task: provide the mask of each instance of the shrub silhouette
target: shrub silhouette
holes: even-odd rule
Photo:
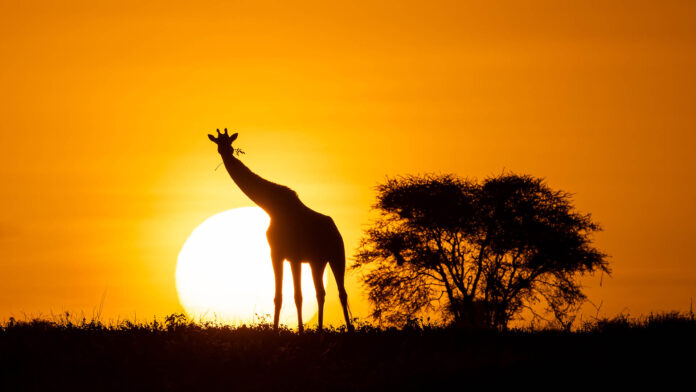
[[[544,385],[576,385],[584,379],[596,387],[597,379],[591,376],[601,372],[603,383],[613,380],[624,385],[636,373],[634,380],[643,383],[650,378],[663,383],[677,376],[691,377],[693,370],[692,354],[696,348],[694,315],[666,313],[637,319],[622,315],[618,321],[599,319],[576,331],[531,330],[487,331],[455,329],[411,323],[404,328],[383,328],[357,323],[355,333],[345,334],[344,330],[329,328],[322,333],[312,329],[301,335],[284,327],[275,332],[272,324],[235,327],[191,322],[176,315],[143,323],[124,320],[117,324],[103,323],[98,320],[37,320],[0,322],[0,391],[26,390],[203,391],[233,390],[248,391],[333,391],[446,390],[457,384],[487,387],[508,383],[519,388],[521,382],[550,383]]]
[[[601,229],[588,214],[576,213],[569,193],[551,189],[543,180],[526,175],[505,174],[487,179],[480,183],[450,175],[407,176],[390,179],[377,187],[378,192],[376,208],[380,214],[379,218],[366,233],[355,256],[356,262],[352,268],[364,271],[363,280],[373,307],[372,317],[385,323],[402,324],[415,316],[438,312],[448,323],[507,329],[508,323],[524,309],[542,303],[561,325],[568,329],[573,321],[573,315],[585,298],[579,283],[579,276],[597,271],[610,273],[606,255],[591,246],[591,234]]]

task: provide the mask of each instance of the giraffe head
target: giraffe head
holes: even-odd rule
[[[210,140],[217,144],[218,148],[218,152],[221,153],[233,151],[232,146],[232,142],[238,137],[238,133],[234,133],[231,137],[228,133],[227,128],[225,128],[223,133],[220,132],[218,128],[217,131],[218,136],[216,137],[210,134],[208,136]]]

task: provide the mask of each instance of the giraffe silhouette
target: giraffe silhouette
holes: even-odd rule
[[[230,136],[226,128],[223,134],[217,129],[217,138],[209,133],[208,138],[216,144],[224,164],[229,174],[240,190],[269,215],[270,221],[266,234],[270,249],[275,280],[274,315],[274,330],[278,328],[282,297],[283,263],[286,259],[290,263],[294,289],[294,296],[298,317],[299,332],[303,332],[301,278],[301,262],[310,264],[318,305],[318,330],[321,331],[323,326],[323,310],[325,299],[325,291],[322,279],[327,262],[335,277],[346,325],[349,331],[353,330],[348,312],[347,295],[344,285],[345,263],[345,253],[343,240],[332,218],[314,211],[301,202],[296,192],[285,186],[268,181],[254,173],[235,156],[232,143],[238,136],[238,132]]]

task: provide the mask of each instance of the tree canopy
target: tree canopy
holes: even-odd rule
[[[558,322],[569,328],[573,315],[585,299],[579,279],[582,275],[599,271],[610,274],[606,255],[592,246],[591,235],[601,228],[589,215],[576,212],[569,193],[551,189],[544,180],[526,175],[504,174],[479,182],[451,175],[408,176],[389,179],[378,187],[376,208],[380,216],[367,231],[355,256],[356,262],[352,268],[363,272],[363,281],[373,308],[372,316],[383,323],[400,324],[410,319],[436,312],[447,322],[468,325],[503,328],[525,309],[535,310],[541,302]]]

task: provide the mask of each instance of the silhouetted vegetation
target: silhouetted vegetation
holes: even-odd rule
[[[271,324],[237,327],[193,323],[181,315],[171,315],[164,322],[134,323],[127,321],[107,326],[99,321],[42,320],[10,321],[0,328],[0,390],[222,390],[323,390],[352,391],[379,390],[433,390],[450,385],[483,386],[512,384],[521,385],[574,385],[580,383],[605,385],[609,379],[624,384],[652,379],[662,382],[690,376],[694,363],[692,354],[696,346],[696,321],[692,315],[667,313],[638,319],[622,316],[585,323],[576,331],[522,329],[505,331],[461,329],[431,326],[414,319],[402,328],[381,328],[359,323],[354,333],[346,333],[344,329],[327,329],[320,335],[313,329],[301,334],[282,328],[275,333]]]
[[[480,183],[450,175],[407,176],[388,180],[378,187],[376,208],[381,216],[366,233],[352,268],[365,271],[363,280],[373,307],[373,317],[382,323],[401,325],[416,315],[440,314],[445,322],[478,327],[507,328],[509,322],[526,308],[532,312],[542,303],[558,323],[569,330],[574,320],[574,316],[585,298],[579,282],[580,275],[597,271],[610,273],[606,255],[591,246],[591,234],[600,229],[589,214],[576,213],[569,193],[550,189],[543,180],[524,175],[506,174],[486,179]]]

